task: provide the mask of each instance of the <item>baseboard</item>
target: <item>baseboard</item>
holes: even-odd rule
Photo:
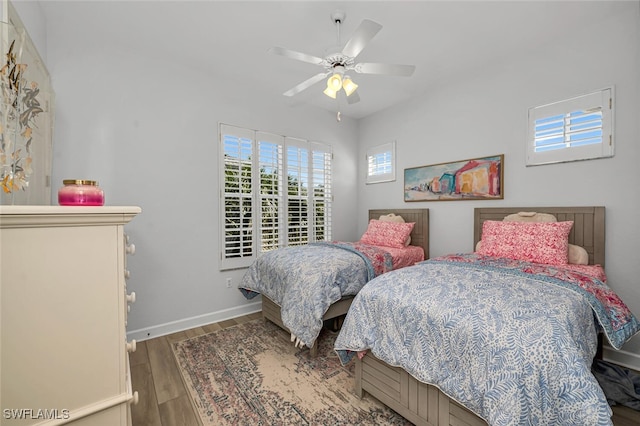
[[[626,351],[622,350],[616,350],[606,345],[603,348],[603,360],[628,368],[638,371],[640,371],[640,355]]]
[[[133,339],[137,341],[142,341],[170,334],[181,331],[242,316],[262,311],[261,301],[237,307],[193,317],[179,320],[142,329],[127,331],[127,338],[129,341]]]

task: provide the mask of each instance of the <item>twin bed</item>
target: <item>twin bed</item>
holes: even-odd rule
[[[444,256],[370,277],[353,291],[335,294],[321,302],[290,298],[313,312],[312,322],[321,328],[324,320],[347,314],[335,344],[335,349],[343,364],[356,362],[355,390],[358,395],[370,394],[417,425],[611,424],[611,411],[603,392],[589,369],[604,337],[617,349],[640,330],[640,324],[614,292],[606,284],[605,265],[605,208],[586,207],[519,208],[475,208],[474,213],[474,252]],[[428,260],[428,209],[373,210],[368,214],[371,220],[393,212],[415,223],[410,244],[422,246]],[[244,275],[252,278],[242,284],[249,293],[262,293],[263,317],[294,333],[291,324],[284,321],[283,305],[287,303],[277,291],[272,295],[254,286],[256,270]],[[551,215],[555,223],[523,226],[530,235],[523,240],[513,240],[509,224],[500,224],[505,217],[534,211]],[[527,253],[524,259],[498,255],[509,245]],[[539,240],[545,240],[543,251],[536,251]],[[316,335],[310,348],[314,357]],[[555,259],[563,251],[569,258]],[[289,269],[300,270],[300,265],[291,264]],[[579,253],[575,261],[571,259],[572,253]]]
[[[315,342],[325,321],[345,316],[356,293],[373,277],[389,270],[410,265],[429,257],[429,209],[374,209],[369,211],[369,221],[378,221],[390,215],[401,217],[404,224],[413,224],[409,234],[409,247],[392,247],[382,246],[354,245],[356,243],[330,244],[311,244],[307,246],[276,250],[262,256],[248,269],[238,287],[247,298],[262,294],[262,313],[264,318],[291,332],[292,339],[297,338],[302,342],[300,346],[309,346],[311,356],[317,356],[317,346]],[[377,260],[392,262],[385,268],[373,270],[371,263],[377,261],[366,257],[381,257],[384,251],[386,258]]]
[[[522,425],[604,425],[611,424],[611,411],[604,394],[590,370],[598,345],[598,332],[603,334],[616,349],[640,330],[640,324],[624,304],[607,285],[603,268],[605,251],[604,207],[527,208],[475,208],[474,244],[481,240],[484,248],[471,253],[439,257],[374,279],[363,288],[353,302],[334,346],[343,363],[356,362],[356,392],[361,396],[367,392],[417,425]],[[568,229],[565,222],[572,222],[568,236],[555,239],[547,235],[535,235],[554,247],[565,238],[565,257],[568,244],[584,247],[589,264],[566,265],[567,259],[550,264],[482,254],[493,248],[491,238],[499,234],[493,227],[508,229],[513,225],[500,223],[505,216],[531,211],[548,213],[557,218],[558,223],[525,225],[526,229]],[[534,244],[520,244],[521,249],[530,254]],[[511,235],[501,235],[506,240],[514,241]],[[548,257],[549,251],[537,254]]]

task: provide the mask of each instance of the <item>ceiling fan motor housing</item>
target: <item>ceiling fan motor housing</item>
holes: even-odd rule
[[[335,67],[340,66],[344,67],[344,69],[353,69],[354,62],[355,62],[354,58],[346,56],[339,53],[335,53],[325,57],[322,64],[327,70],[333,70]]]

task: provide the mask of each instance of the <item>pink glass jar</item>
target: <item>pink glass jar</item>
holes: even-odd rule
[[[58,203],[62,206],[100,206],[104,205],[104,195],[103,191],[98,185],[97,181],[85,180],[63,180],[64,186],[58,190]]]

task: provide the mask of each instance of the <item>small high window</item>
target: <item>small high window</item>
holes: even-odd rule
[[[613,128],[613,88],[608,88],[573,98],[529,109],[529,125],[527,143],[526,166],[601,158],[612,157],[614,153]]]
[[[367,175],[366,184],[393,181],[396,179],[395,161],[395,142],[391,142],[386,144],[378,146],[368,149],[367,154]]]

